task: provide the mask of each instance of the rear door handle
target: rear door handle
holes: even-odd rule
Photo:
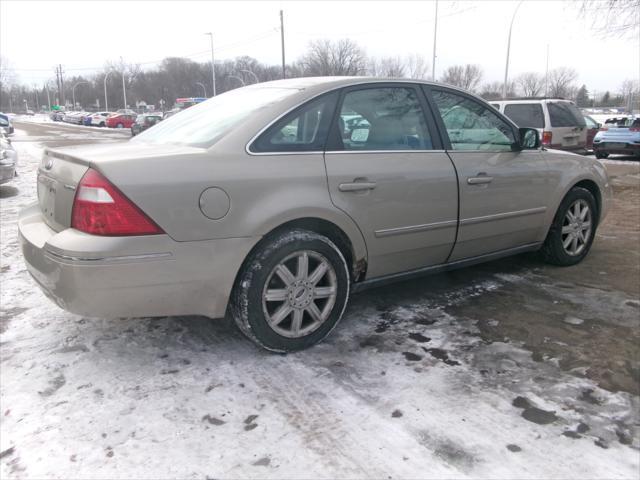
[[[471,177],[467,178],[467,183],[470,185],[479,185],[488,184],[492,182],[493,181],[493,177],[488,176],[484,175],[480,175],[476,177]]]
[[[338,188],[342,192],[355,192],[368,190],[372,190],[377,186],[376,182],[355,181],[348,183],[341,183]]]

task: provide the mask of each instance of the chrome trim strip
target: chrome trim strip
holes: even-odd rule
[[[398,153],[446,153],[446,150],[418,150],[409,149],[405,150],[353,150],[331,151],[325,151],[324,154],[375,154]]]
[[[47,249],[45,252],[52,256],[65,261],[84,262],[92,263],[95,262],[103,262],[107,263],[125,261],[130,261],[149,260],[173,257],[173,254],[169,252],[123,256],[101,257],[77,257],[58,253]]]
[[[379,238],[383,238],[389,236],[399,235],[433,230],[450,227],[455,227],[457,224],[457,220],[450,220],[448,221],[444,221],[427,224],[409,226],[387,229],[378,230],[374,232],[375,236]]]
[[[512,248],[448,263],[425,267],[420,268],[404,272],[387,275],[366,280],[352,285],[352,293],[360,292],[371,288],[375,288],[387,285],[396,282],[424,276],[430,274],[434,274],[465,267],[518,254],[537,250],[542,246],[542,242],[536,242],[517,247]]]
[[[490,221],[506,219],[515,217],[532,215],[546,212],[547,207],[538,207],[524,210],[508,212],[484,216],[468,218],[469,219],[463,219],[459,222],[461,226],[465,225],[469,225],[481,223]]]

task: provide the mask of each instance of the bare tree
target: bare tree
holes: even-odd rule
[[[468,64],[463,66],[459,65],[449,67],[443,74],[440,79],[441,82],[445,83],[465,89],[473,91],[479,84],[483,75],[481,67],[478,65]]]
[[[427,59],[423,56],[419,54],[414,54],[406,56],[406,61],[407,77],[414,79],[422,79],[427,78],[429,71],[429,63]]]
[[[399,57],[383,57],[379,59],[371,58],[369,64],[368,73],[374,76],[396,78],[405,76],[405,62]]]
[[[605,37],[611,36],[620,37],[636,38],[640,30],[640,0],[582,0],[580,12],[581,15],[591,20],[593,28],[600,36]]]
[[[622,82],[620,89],[620,95],[623,97],[625,105],[631,112],[635,104],[640,104],[640,82],[627,79]]]
[[[14,72],[8,59],[4,56],[0,56],[0,88],[8,88],[13,82],[15,78]]]
[[[544,77],[537,73],[533,72],[527,72],[522,74],[516,78],[516,82],[525,97],[534,97],[539,95],[543,92],[544,88]]]
[[[304,74],[308,76],[328,76],[335,75],[339,76],[356,75],[362,75],[366,70],[366,57],[364,51],[354,42],[348,39],[343,39],[336,42],[328,40],[321,40],[310,42],[307,52],[301,58],[299,62]]]
[[[498,100],[502,99],[503,91],[503,82],[489,82],[491,83],[484,84],[480,90],[480,96],[486,100]],[[507,98],[514,97],[516,96],[516,83],[513,81],[507,83]]]
[[[548,78],[547,95],[551,97],[570,97],[575,87],[574,83],[578,77],[577,73],[574,69],[566,67],[559,67],[549,72]],[[577,89],[574,90],[577,94]]]

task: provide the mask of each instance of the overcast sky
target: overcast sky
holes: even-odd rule
[[[67,75],[87,73],[102,67],[107,60],[123,59],[150,69],[166,56],[188,56],[197,62],[210,59],[208,30],[214,32],[216,60],[248,55],[266,63],[280,64],[279,10],[284,9],[287,63],[301,55],[310,40],[348,38],[358,42],[371,56],[391,56],[420,53],[431,63],[435,9],[433,1],[263,1],[259,2],[167,1],[47,1],[43,2],[0,0],[0,54],[8,60],[21,82],[40,83],[54,76],[54,64],[62,63]],[[616,91],[624,79],[639,79],[640,39],[601,38],[592,33],[591,20],[579,17],[579,2],[530,0],[522,2],[514,22],[511,51],[510,78],[527,71],[545,72],[547,44],[550,52],[549,67],[568,66],[578,71],[580,84],[585,83],[591,92]],[[517,1],[441,1],[439,5],[436,71],[437,78],[448,65],[478,63],[484,71],[483,83],[503,80],[508,29]]]

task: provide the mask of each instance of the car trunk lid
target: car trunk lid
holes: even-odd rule
[[[110,165],[120,164],[127,172],[132,166],[132,162],[165,156],[175,156],[187,153],[202,152],[199,148],[174,145],[160,145],[127,142],[115,144],[104,144],[75,146],[62,149],[46,149],[39,167],[37,183],[38,189],[38,202],[45,221],[49,227],[56,231],[61,231],[71,226],[73,205],[77,188],[80,181],[90,167],[102,172],[109,178]],[[121,187],[117,181],[116,186]]]

